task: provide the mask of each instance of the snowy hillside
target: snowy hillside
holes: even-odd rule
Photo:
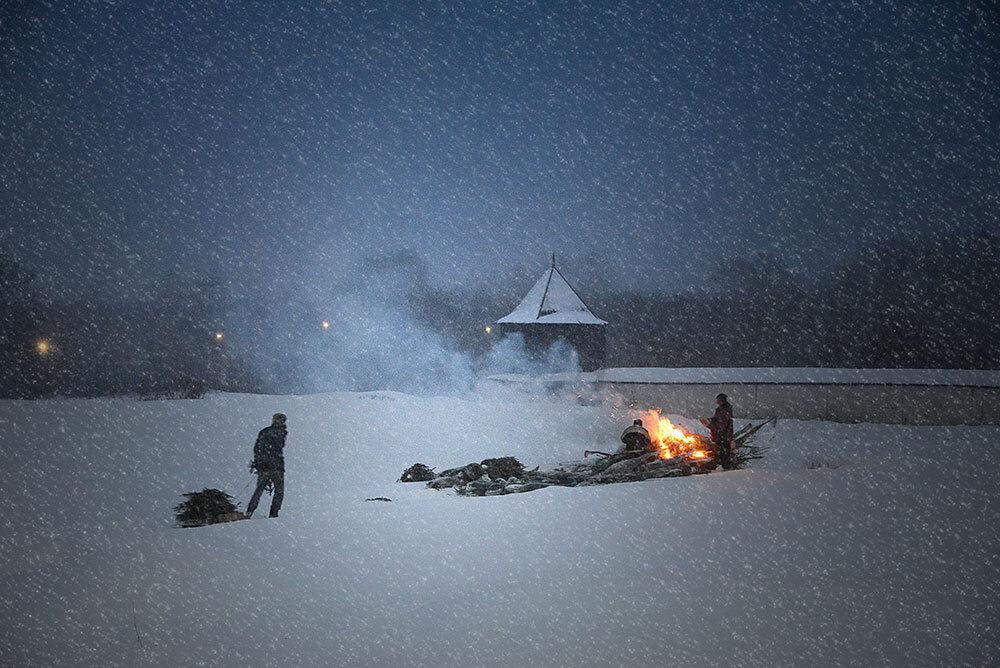
[[[0,435],[5,469],[0,567],[0,664],[13,666],[110,665],[312,666],[869,665],[985,665],[1000,662],[996,630],[1000,592],[1000,485],[996,483],[1000,429],[992,427],[911,427],[783,421],[757,439],[772,450],[751,470],[587,488],[553,488],[502,497],[473,498],[393,482],[414,461],[440,468],[511,454],[530,467],[580,458],[584,450],[613,448],[630,413],[548,399],[496,396],[470,401],[379,392],[286,397],[214,395],[200,401],[64,400],[0,403]],[[287,493],[281,516],[187,530],[171,528],[172,509],[184,492],[219,486],[246,503],[252,438],[277,410],[289,414]],[[364,501],[380,495],[393,503]]]

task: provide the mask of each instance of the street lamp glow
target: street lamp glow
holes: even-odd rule
[[[485,329],[486,333],[489,334],[491,333],[492,329],[490,326],[486,326]]]
[[[223,334],[220,332],[219,332],[215,334],[215,336],[216,340],[220,340],[223,338]]]
[[[44,354],[50,351],[50,345],[48,341],[42,340],[37,343],[36,348],[39,353]]]
[[[323,321],[322,324],[323,329],[329,329],[330,324],[329,323],[328,321]]]

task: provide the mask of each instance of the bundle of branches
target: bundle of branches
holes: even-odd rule
[[[505,489],[509,486],[523,483],[530,472],[526,472],[523,465],[513,456],[486,459],[478,463],[474,462],[461,467],[447,469],[436,475],[432,474],[427,486],[435,489],[456,488],[462,493],[481,496],[492,490]],[[404,476],[419,465],[429,472],[432,471],[420,463],[404,472]]]
[[[753,460],[762,459],[768,448],[750,444],[758,431],[768,424],[777,425],[777,418],[772,418],[756,426],[749,423],[734,434],[734,445],[732,461],[736,469],[743,469]]]
[[[610,467],[604,467],[604,463],[576,462],[564,464],[552,471],[525,470],[513,456],[502,460],[513,460],[507,472],[518,474],[505,477],[494,477],[488,473],[488,468],[482,464],[474,463],[461,467],[446,470],[427,483],[428,487],[436,489],[454,488],[458,494],[469,496],[493,496],[532,491],[550,486],[573,486],[594,485],[643,480],[651,478],[690,475],[693,471],[691,466],[682,461],[662,460],[654,454],[617,461]]]
[[[519,478],[524,475],[525,470],[522,464],[514,457],[508,456],[505,457],[486,459],[480,463],[486,470],[486,474],[495,479],[500,478]]]
[[[183,495],[186,500],[174,507],[175,517],[179,527],[198,527],[218,523],[244,519],[245,515],[234,504],[231,496],[220,490],[212,488],[206,488],[199,492],[187,493]]]
[[[435,476],[432,469],[421,463],[417,463],[406,469],[402,474],[399,480],[401,482],[408,482],[427,481],[432,480]]]

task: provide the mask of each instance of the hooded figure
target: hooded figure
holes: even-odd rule
[[[641,419],[635,419],[633,424],[625,429],[621,437],[621,441],[625,444],[625,452],[643,454],[651,450],[651,439],[649,433],[644,427]]]
[[[260,431],[254,446],[254,459],[251,466],[257,472],[258,478],[257,486],[247,506],[246,516],[251,517],[258,505],[262,493],[269,486],[273,486],[273,494],[269,517],[277,517],[283,500],[284,490],[284,459],[283,454],[287,433],[286,425],[287,419],[281,412],[273,415],[271,426],[265,428]]]

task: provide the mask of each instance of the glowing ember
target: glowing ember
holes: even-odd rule
[[[687,432],[679,426],[675,426],[669,419],[660,416],[660,410],[648,410],[642,421],[650,435],[652,442],[659,447],[659,456],[664,459],[668,459],[679,454],[690,451],[697,445],[698,441],[696,436]]]

